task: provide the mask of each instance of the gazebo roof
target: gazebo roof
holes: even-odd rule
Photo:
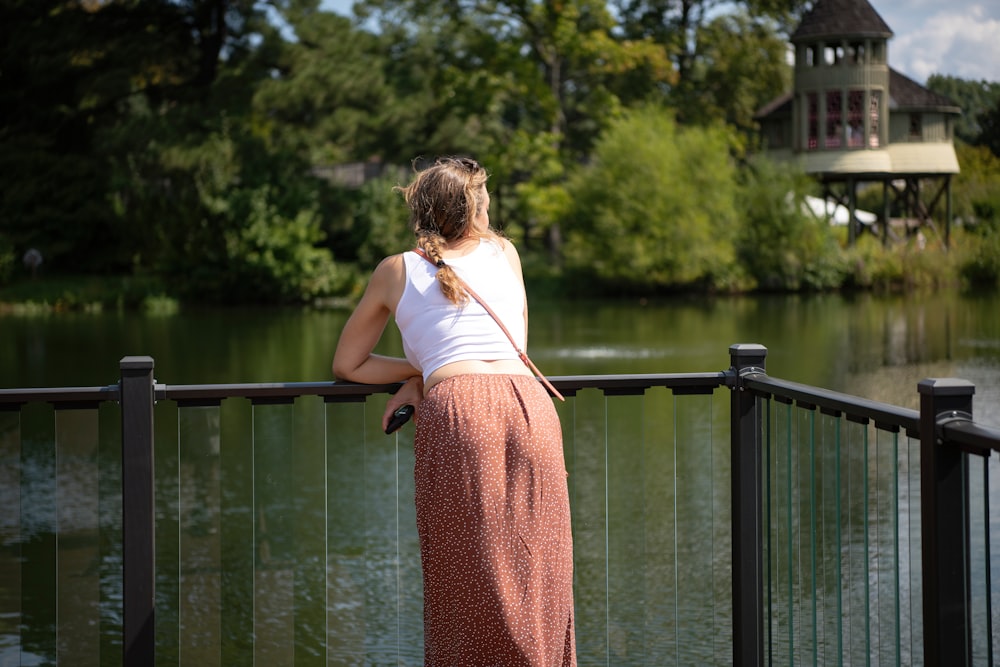
[[[961,109],[958,104],[946,96],[936,93],[921,85],[897,71],[890,68],[889,92],[890,96],[890,109],[902,109],[918,111],[943,111],[955,113],[961,113]]]
[[[888,39],[893,35],[891,29],[867,0],[819,0],[804,16],[798,27],[790,38],[793,43],[827,37],[872,37]]]
[[[793,103],[793,93],[789,91],[777,97],[759,109],[754,115],[754,119],[759,120],[772,116],[776,118],[785,117],[790,118],[792,113]]]

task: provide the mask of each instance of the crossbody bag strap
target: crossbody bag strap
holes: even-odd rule
[[[503,322],[484,300],[456,273],[456,277],[463,288],[472,298],[478,302],[495,321],[510,341],[522,362],[535,374],[552,395],[560,400],[566,401],[562,395],[547,379],[538,369],[523,350],[517,344],[515,340]],[[429,257],[421,248],[417,248],[413,251],[440,269],[436,262]]]

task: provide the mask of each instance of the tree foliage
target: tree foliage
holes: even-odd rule
[[[739,13],[717,17],[701,30],[699,40],[703,53],[692,73],[693,82],[686,92],[688,98],[684,107],[691,121],[706,123],[722,121],[738,129],[746,142],[754,141],[757,127],[753,116],[763,105],[791,88],[792,69],[787,60],[787,42],[777,31],[777,25],[770,21],[753,19],[748,15]]]
[[[962,113],[955,125],[955,135],[964,142],[974,145],[989,145],[992,140],[996,148],[1000,148],[1000,143],[997,139],[996,117],[1000,114],[1000,82],[965,80],[956,77],[934,74],[928,78],[927,85],[929,89],[954,101],[961,108]],[[994,149],[995,154],[1000,155],[998,151]]]
[[[737,253],[741,266],[752,278],[755,287],[765,290],[825,290],[841,286],[845,277],[845,266],[839,244],[827,220],[812,215],[805,204],[805,197],[809,194],[812,184],[800,171],[789,165],[780,165],[760,156],[742,171],[739,204],[743,220],[737,242]]]
[[[819,286],[829,279],[791,265],[805,257],[827,258],[823,234],[776,209],[780,179],[760,179],[733,162],[753,151],[754,110],[789,86],[785,36],[803,9],[800,0],[561,0],[360,0],[353,20],[322,10],[318,0],[7,0],[0,10],[0,281],[13,277],[25,249],[41,249],[47,271],[122,274],[157,278],[178,295],[220,301],[301,301],[324,295],[350,293],[379,257],[407,245],[406,210],[392,190],[414,158],[473,153],[490,169],[494,221],[521,244],[529,265],[590,272],[619,287],[665,289],[679,285]],[[961,102],[972,125],[959,131],[971,144],[999,150],[1000,113],[997,85],[932,76],[931,86]],[[978,223],[994,219],[993,185],[984,153],[962,154],[963,172],[956,180],[956,213]],[[332,176],[344,164],[384,173],[360,188]],[[759,243],[783,245],[795,252],[749,253]]]
[[[567,233],[566,256],[567,268],[589,273],[628,289],[643,285],[660,289],[693,284],[722,285],[731,277],[737,221],[735,181],[735,167],[730,157],[732,133],[720,126],[705,128],[680,128],[669,113],[653,106],[629,111],[605,133],[595,148],[592,163],[582,168],[569,185],[570,200],[574,203],[564,224]]]
[[[979,230],[994,229],[1000,232],[1000,158],[986,146],[971,146],[959,144],[957,151],[961,172],[953,187],[953,204],[955,217],[966,227]]]

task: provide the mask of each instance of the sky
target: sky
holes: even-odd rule
[[[895,35],[889,42],[889,64],[893,68],[923,85],[931,74],[941,74],[969,80],[984,80],[1000,83],[1000,0],[869,0],[874,9],[881,15]],[[354,0],[323,0],[324,8],[348,15]]]
[[[943,74],[969,80],[985,80],[1000,83],[1000,3],[996,0],[952,0],[945,2],[938,0],[868,0],[894,33],[889,42],[889,65],[922,85],[931,74]]]

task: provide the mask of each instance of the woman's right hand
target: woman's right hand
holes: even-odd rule
[[[417,408],[419,404],[423,399],[423,387],[424,385],[422,376],[416,375],[406,380],[398,391],[389,398],[386,405],[386,409],[383,416],[382,423],[383,429],[387,428],[389,421],[392,417],[394,412],[402,406],[408,404]]]

